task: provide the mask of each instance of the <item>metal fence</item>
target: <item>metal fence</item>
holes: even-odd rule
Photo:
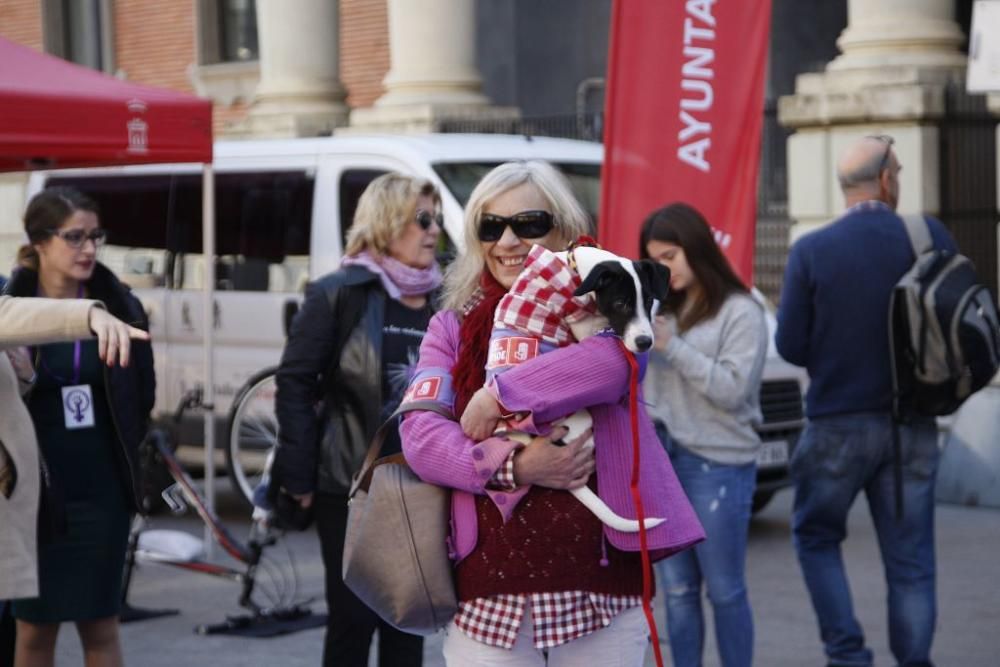
[[[789,233],[792,222],[788,216],[787,141],[792,131],[778,123],[776,100],[768,100],[763,112],[760,163],[758,182],[757,215],[754,267],[754,283],[774,303],[778,303],[789,247]]]
[[[791,222],[788,218],[787,191],[786,144],[790,131],[778,125],[775,101],[769,101],[763,111],[761,157],[757,205],[758,219],[755,264],[755,283],[764,294],[776,302],[780,291],[781,279],[788,250],[788,232]],[[604,116],[601,112],[542,116],[528,116],[515,119],[450,119],[439,122],[436,131],[452,133],[462,132],[557,137],[599,142],[603,140]]]
[[[955,84],[945,90],[946,113],[939,126],[940,172],[940,217],[955,238],[961,252],[973,260],[980,278],[996,295],[998,291],[997,260],[997,165],[996,132],[997,120],[987,109],[985,95],[967,95],[962,84]]]

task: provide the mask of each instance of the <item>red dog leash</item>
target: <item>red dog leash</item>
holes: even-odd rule
[[[638,363],[633,354],[625,347],[624,342],[620,341],[630,367],[630,382],[629,403],[631,430],[633,445],[633,467],[630,487],[639,523],[640,552],[643,577],[642,605],[649,629],[657,667],[663,667],[664,663],[660,649],[657,629],[651,606],[652,590],[652,572],[646,530],[644,523],[645,516],[639,487],[640,459],[638,417],[638,378],[639,374]]]

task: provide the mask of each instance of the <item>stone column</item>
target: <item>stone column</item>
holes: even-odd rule
[[[902,163],[900,211],[936,213],[939,207],[938,164],[938,132],[933,120],[944,115],[945,85],[963,80],[966,57],[958,50],[964,36],[954,20],[954,0],[849,0],[849,24],[837,41],[842,54],[829,63],[824,72],[799,75],[796,81],[796,93],[779,100],[779,122],[797,130],[788,141],[789,212],[794,221],[792,239],[836,217],[844,206],[834,170],[835,160],[850,141],[864,134],[887,133],[896,137],[896,151]]]
[[[339,79],[339,3],[335,0],[296,0],[293,6],[281,0],[256,0],[260,70],[260,78],[244,129],[246,134],[271,137],[313,136],[332,133],[334,127],[346,124],[349,110],[345,104],[346,92]]]
[[[457,118],[510,118],[518,116],[517,109],[493,107],[488,97],[482,93],[480,76],[476,62],[475,39],[476,35],[475,0],[388,0],[388,12],[390,55],[390,69],[384,80],[386,91],[371,107],[352,111],[351,126],[357,130],[434,131],[442,120]]]
[[[954,20],[954,0],[849,0],[849,25],[837,41],[842,54],[828,65],[830,70],[873,68],[898,65],[936,68],[945,67],[965,67],[965,57],[959,50],[964,36]]]

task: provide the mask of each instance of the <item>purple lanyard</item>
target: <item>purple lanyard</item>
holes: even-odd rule
[[[79,385],[81,360],[81,341],[78,339],[74,344],[74,351],[73,372],[72,385]],[[66,380],[52,372],[47,366],[39,354],[39,360],[42,367],[48,375],[65,383]],[[83,298],[84,288],[82,282],[78,286],[77,299]],[[36,294],[40,296],[40,284]]]

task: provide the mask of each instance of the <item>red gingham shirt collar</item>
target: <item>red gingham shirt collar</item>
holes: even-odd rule
[[[497,308],[494,325],[535,336],[547,342],[560,346],[575,342],[568,323],[580,320],[596,311],[592,293],[578,298],[573,293],[581,282],[580,277],[554,253],[539,245],[533,245],[525,261],[523,270],[509,291],[501,300]]]

